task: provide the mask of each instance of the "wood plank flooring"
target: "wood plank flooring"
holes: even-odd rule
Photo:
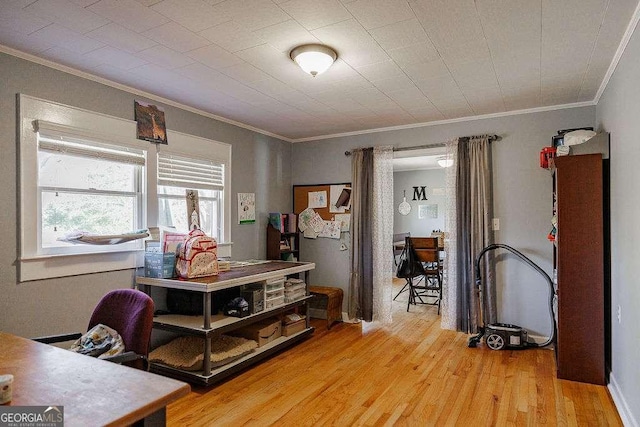
[[[171,426],[271,426],[374,426],[383,425],[416,426],[464,425],[471,426],[543,425],[556,426],[622,426],[621,421],[606,387],[556,379],[554,353],[547,349],[492,351],[483,344],[474,349],[467,348],[467,335],[442,329],[434,306],[411,306],[411,313],[406,313],[406,292],[394,304],[393,325],[386,327],[364,324],[336,324],[327,332],[324,321],[314,319],[315,333],[307,340],[278,354],[219,385],[207,388],[194,387],[189,395],[170,405],[167,410],[167,424]]]

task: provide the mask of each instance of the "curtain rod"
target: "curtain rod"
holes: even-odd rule
[[[432,144],[428,144],[415,146],[401,147],[394,147],[392,151],[404,151],[420,149],[436,148],[445,146],[445,143],[434,143]],[[498,135],[489,135],[489,142],[498,141],[502,139],[502,137]],[[474,137],[472,136],[468,136],[464,137],[460,137],[459,139],[469,139]],[[345,151],[345,156],[349,156],[353,153],[350,151]]]

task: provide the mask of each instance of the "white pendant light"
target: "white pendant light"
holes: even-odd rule
[[[440,167],[445,168],[449,167],[453,165],[453,159],[446,157],[442,157],[438,159],[437,162]]]
[[[327,46],[316,44],[309,44],[296,47],[290,53],[290,58],[294,61],[306,72],[315,77],[315,76],[324,72],[330,67],[337,58],[337,53],[332,49]]]

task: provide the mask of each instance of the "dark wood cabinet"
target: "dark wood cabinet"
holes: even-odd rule
[[[557,313],[558,329],[556,353],[558,378],[602,385],[606,384],[606,341],[608,337],[606,325],[606,315],[610,311],[608,299],[609,280],[608,275],[608,174],[602,153],[559,157],[555,159],[554,184],[554,208],[557,220],[557,233],[554,248],[554,265],[557,275]]]
[[[270,224],[267,227],[267,241],[266,256],[268,260],[299,261],[299,232],[288,232],[282,233]]]

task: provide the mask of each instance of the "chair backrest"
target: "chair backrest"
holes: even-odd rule
[[[407,233],[399,233],[393,234],[394,254],[394,256],[400,255],[402,251],[403,245],[398,245],[397,249],[395,244],[400,243],[404,244],[406,237],[410,237],[410,232],[405,232]]]
[[[123,339],[126,351],[131,351],[143,356],[148,356],[152,326],[153,326],[154,302],[148,295],[140,291],[132,289],[117,289],[109,292],[100,300],[94,310],[89,323],[88,330],[101,323],[110,327],[117,331]]]
[[[409,239],[414,250],[416,258],[423,263],[434,263],[439,262],[439,258],[438,243],[437,238],[433,237],[410,237]]]

